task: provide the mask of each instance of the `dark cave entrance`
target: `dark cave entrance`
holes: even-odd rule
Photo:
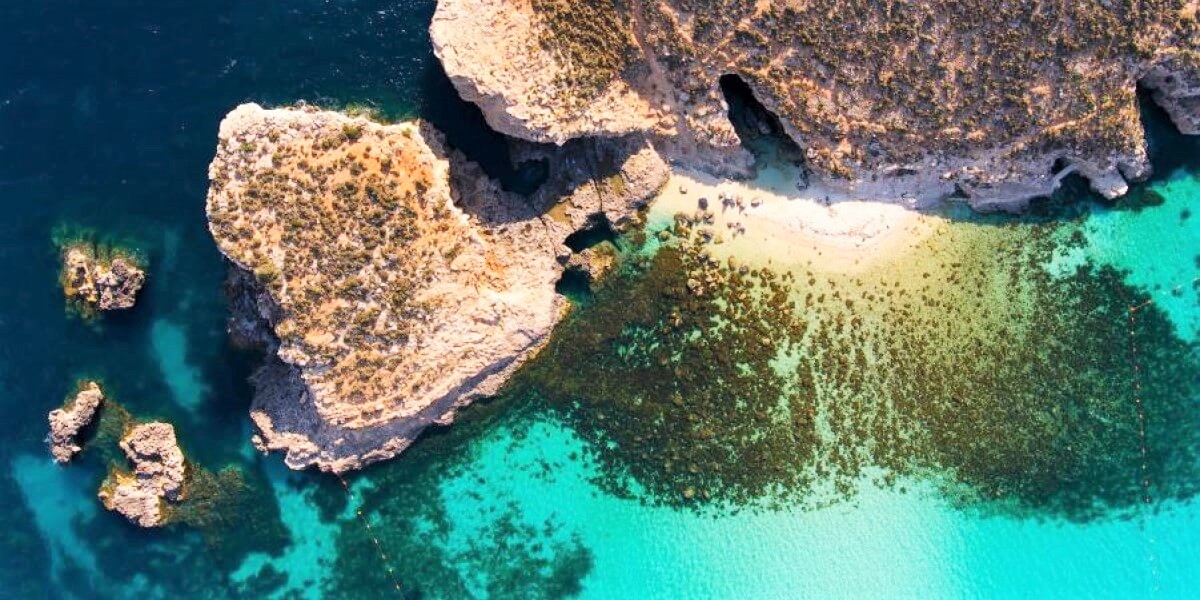
[[[594,299],[594,294],[591,288],[591,276],[582,269],[568,268],[562,274],[555,286],[555,291],[577,305],[587,305]]]
[[[573,253],[578,253],[604,242],[609,242],[617,246],[618,239],[617,233],[605,215],[601,213],[597,213],[590,216],[584,227],[569,235],[564,243]]]
[[[609,220],[602,212],[590,215],[584,226],[567,237],[563,243],[574,253],[578,254],[604,243],[608,243],[619,250],[619,236]],[[571,300],[575,305],[588,305],[594,298],[592,287],[592,276],[586,269],[578,266],[569,266],[562,274],[555,287],[555,291]]]
[[[755,96],[749,85],[739,75],[727,74],[719,78],[719,85],[728,108],[728,117],[743,145],[756,159],[756,164],[760,169],[763,165],[784,163],[804,168],[804,154],[803,150],[786,132],[779,117],[764,106]]]

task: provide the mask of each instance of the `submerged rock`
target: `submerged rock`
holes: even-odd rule
[[[83,244],[75,244],[67,247],[63,253],[63,271],[62,282],[64,293],[68,299],[78,302],[91,310],[105,311],[132,308],[135,304],[137,294],[145,282],[145,273],[131,257],[118,254],[108,257],[99,257],[93,247]]]
[[[50,430],[47,439],[52,456],[57,463],[64,464],[68,462],[82,449],[78,444],[76,438],[80,431],[91,423],[104,400],[104,396],[98,384],[92,380],[83,383],[79,392],[62,407],[49,412],[48,417]]]
[[[133,467],[132,474],[115,468],[102,485],[98,495],[106,509],[120,513],[140,527],[154,527],[164,524],[166,517],[165,502],[176,503],[184,499],[184,480],[186,472],[186,465],[183,454],[178,445],[173,426],[162,422],[151,422],[134,426],[119,443]]]
[[[1067,173],[1077,172],[1089,179],[1096,191],[1111,198],[1127,192],[1126,180],[1146,178],[1150,171],[1136,96],[1137,84],[1147,85],[1185,133],[1196,133],[1200,117],[1200,29],[1194,2],[1140,0],[1130,3],[1069,2],[1050,5],[1032,0],[1005,4],[958,0],[888,1],[849,6],[836,2],[666,0],[662,2],[612,0],[584,3],[550,0],[510,3],[481,0],[440,0],[430,29],[435,52],[461,96],[478,105],[493,128],[523,139],[561,144],[573,139],[644,134],[673,162],[722,174],[748,174],[753,164],[742,137],[778,133],[798,148],[820,191],[835,199],[872,199],[922,206],[950,196],[965,197],[974,207],[1013,210],[1055,189]],[[727,99],[736,88],[771,115],[742,130],[735,129]]]
[[[527,158],[551,161],[552,178],[532,199],[508,194],[465,159],[443,148],[440,134],[424,123],[385,125],[313,109],[265,110],[256,105],[242,105],[222,121],[207,206],[210,229],[221,251],[239,271],[231,279],[236,317],[231,329],[238,340],[266,346],[268,362],[254,377],[256,393],[251,410],[260,449],[285,451],[288,466],[341,472],[394,456],[414,441],[426,426],[451,422],[458,408],[497,391],[519,365],[539,350],[568,305],[554,289],[572,252],[563,241],[600,214],[617,228],[629,224],[636,208],[657,192],[666,179],[666,165],[643,143],[633,140],[559,150],[540,157],[532,147]],[[585,161],[611,165],[602,181]]]

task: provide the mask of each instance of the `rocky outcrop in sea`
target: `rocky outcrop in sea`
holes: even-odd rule
[[[168,510],[164,503],[176,503],[184,500],[184,481],[186,473],[186,464],[172,425],[160,421],[135,425],[122,439],[119,444],[133,467],[132,473],[115,468],[102,485],[98,495],[105,507],[122,515],[138,526],[155,527],[165,523]]]
[[[668,168],[645,142],[636,138],[601,143],[579,142],[560,149],[519,148],[523,160],[546,160],[551,178],[529,198],[508,193],[463,156],[444,147],[440,134],[424,122],[388,125],[312,108],[268,110],[245,104],[229,114],[221,124],[207,207],[210,229],[221,251],[231,262],[235,339],[265,346],[269,359],[253,379],[256,391],[251,410],[259,449],[285,452],[288,466],[342,472],[394,456],[412,443],[427,426],[452,422],[456,411],[476,399],[494,394],[515,370],[541,348],[568,305],[554,289],[574,252],[564,242],[574,233],[598,221],[619,229],[636,221],[636,211],[662,187]]]
[[[131,258],[120,254],[105,258],[98,256],[95,249],[85,244],[74,244],[66,247],[63,253],[63,268],[62,283],[65,296],[91,310],[107,311],[132,308],[135,304],[137,294],[144,284],[146,276],[144,270]]]
[[[47,442],[55,462],[63,464],[69,462],[82,449],[77,440],[78,434],[93,421],[104,400],[104,396],[99,384],[93,381],[86,381],[81,384],[79,391],[60,408],[50,411],[48,415],[49,431]]]

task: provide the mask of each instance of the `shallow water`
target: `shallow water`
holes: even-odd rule
[[[630,456],[595,443],[600,415],[622,416],[629,406],[601,396],[577,411],[516,391],[470,411],[451,430],[432,433],[402,458],[352,478],[349,492],[333,479],[285,470],[278,457],[260,457],[249,444],[247,377],[258,358],[229,348],[224,331],[223,264],[205,228],[203,209],[207,167],[220,117],[239,102],[290,103],[301,99],[330,106],[367,102],[388,117],[425,116],[498,176],[511,176],[499,138],[483,129],[478,113],[457,100],[432,56],[425,31],[433,1],[302,1],[276,5],[228,0],[171,6],[150,2],[19,2],[0,6],[0,49],[10,60],[0,61],[0,200],[8,211],[0,226],[0,336],[0,501],[0,597],[392,597],[419,589],[428,596],[745,597],[1026,597],[1030,596],[1185,597],[1200,586],[1200,515],[1189,487],[1169,478],[1197,466],[1169,464],[1150,504],[1068,518],[1036,508],[1019,510],[949,493],[944,474],[913,469],[886,483],[868,450],[838,459],[859,468],[852,492],[814,502],[803,492],[783,496],[778,510],[725,505],[698,510],[678,496],[656,497],[652,469],[626,487],[614,486],[614,471]],[[188,455],[211,472],[232,464],[244,474],[253,523],[235,520],[145,532],[102,510],[94,497],[109,458],[90,448],[70,469],[52,465],[42,443],[46,416],[82,377],[101,377],[109,393],[139,418],[165,418],[175,424]],[[1169,328],[1143,331],[1193,341],[1200,321],[1194,278],[1200,273],[1200,216],[1184,216],[1200,197],[1196,143],[1158,134],[1154,157],[1166,170],[1154,185],[1166,202],[1140,210],[1092,208],[1078,226],[1084,243],[1060,241],[1048,270],[1067,276],[1080,263],[1124,269],[1130,293],[1149,292]],[[150,279],[135,311],[89,323],[67,313],[57,286],[55,236],[65,230],[136,248],[150,260]],[[1016,259],[970,253],[1021,238],[1032,221],[968,218],[953,214],[943,248],[994,266],[987,279],[1001,281]],[[1195,398],[1182,397],[1146,409],[1153,424],[1160,413],[1195,419]],[[1011,421],[1017,438],[1027,424],[1051,413],[994,415],[979,431],[998,431]],[[1189,447],[1195,440],[1165,427],[1180,439],[1154,439],[1155,447]],[[1137,483],[1137,469],[1110,478]],[[1132,388],[1132,369],[1114,381]],[[912,262],[937,267],[941,255]],[[783,464],[802,458],[763,454]],[[894,431],[874,422],[870,431]]]

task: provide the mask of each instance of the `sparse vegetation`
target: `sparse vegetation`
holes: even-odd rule
[[[716,78],[732,72],[744,78],[808,151],[808,162],[820,172],[846,178],[885,166],[911,163],[932,154],[961,156],[983,147],[1009,147],[1014,152],[1051,148],[1101,163],[1115,154],[1138,153],[1141,139],[1132,84],[1148,66],[1174,50],[1186,55],[1200,44],[1194,9],[1185,0],[1088,1],[1056,3],[1025,1],[994,3],[976,1],[822,0],[803,2],[724,0],[670,0],[661,3],[612,0],[594,3],[536,0],[533,8],[545,26],[542,44],[558,55],[567,70],[556,93],[586,102],[618,76],[644,61],[642,50],[660,63],[683,105],[714,101]],[[632,43],[634,22],[642,24],[640,48]]]
[[[636,50],[631,27],[631,22],[625,0],[599,0],[592,2],[576,2],[572,0],[533,0],[533,6],[543,26],[540,42],[543,48],[558,57],[565,69],[557,81],[561,89],[569,90],[568,97],[582,105],[599,95],[627,68]]]

